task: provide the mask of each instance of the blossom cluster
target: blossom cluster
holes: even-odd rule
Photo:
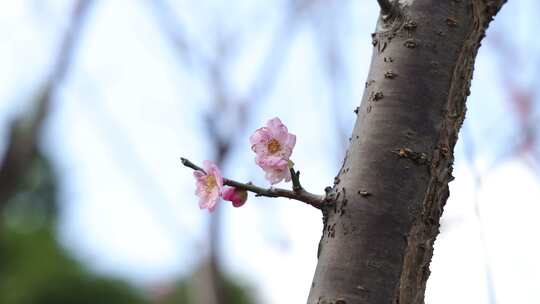
[[[296,142],[296,136],[288,132],[287,128],[278,117],[269,120],[265,126],[258,129],[251,135],[250,139],[251,149],[256,153],[255,162],[265,173],[265,178],[273,185],[285,180],[288,183],[291,179],[290,169],[294,163],[290,160],[292,152]],[[247,201],[247,191],[231,187],[224,188],[224,181],[219,168],[212,162],[207,160],[203,162],[203,171],[200,170],[194,171],[194,175],[197,187],[196,194],[199,198],[199,207],[202,209],[207,209],[211,212],[216,208],[220,198],[232,202],[234,207],[240,207]]]

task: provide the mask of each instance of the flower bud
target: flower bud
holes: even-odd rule
[[[228,187],[223,190],[222,195],[223,199],[229,201],[231,201],[234,207],[240,207],[246,202],[248,195],[246,190],[242,190],[232,187]]]

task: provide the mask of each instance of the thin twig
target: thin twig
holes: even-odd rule
[[[299,171],[295,172],[291,167],[291,178],[293,182],[293,190],[289,190],[280,188],[263,188],[255,185],[250,182],[246,183],[243,183],[226,178],[223,178],[224,185],[234,187],[238,189],[252,192],[256,194],[256,196],[262,196],[275,198],[278,197],[283,197],[304,202],[320,210],[324,202],[325,197],[321,195],[312,194],[301,187],[299,180]],[[181,157],[181,161],[183,165],[194,170],[205,172],[202,168],[196,165],[187,159]]]
[[[201,171],[206,174],[205,170],[198,166],[193,163],[187,159],[182,157],[180,158],[183,165],[192,169],[196,171]]]

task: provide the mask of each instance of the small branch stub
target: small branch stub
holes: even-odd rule
[[[293,191],[299,191],[303,190],[299,180],[300,171],[295,171],[291,166],[290,170],[292,183],[293,185]]]

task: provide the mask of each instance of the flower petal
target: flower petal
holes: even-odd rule
[[[286,148],[292,152],[293,148],[295,147],[296,141],[296,136],[293,134],[289,134],[291,133],[287,134],[287,137],[283,144]]]
[[[288,131],[287,127],[283,124],[279,118],[276,117],[271,119],[267,122],[267,126],[270,131],[272,138],[274,138],[281,142],[283,141],[288,133]]]
[[[193,174],[196,179],[196,195],[199,196],[199,208],[203,209],[207,209],[212,212],[215,209],[221,195],[223,187],[223,178],[218,167],[212,162],[206,159],[203,163],[203,169],[205,170],[206,174],[201,171],[196,170]],[[213,177],[214,182],[210,182],[209,177]]]
[[[290,174],[289,170],[269,169],[264,171],[266,172],[265,177],[272,185],[279,183],[284,179],[287,181],[290,181]]]
[[[270,130],[266,127],[262,127],[258,129],[250,136],[250,141],[251,145],[259,144],[265,142],[269,141],[271,138],[271,134]]]
[[[194,176],[197,180],[206,176],[207,175],[203,172],[199,170],[195,170],[193,173]]]

